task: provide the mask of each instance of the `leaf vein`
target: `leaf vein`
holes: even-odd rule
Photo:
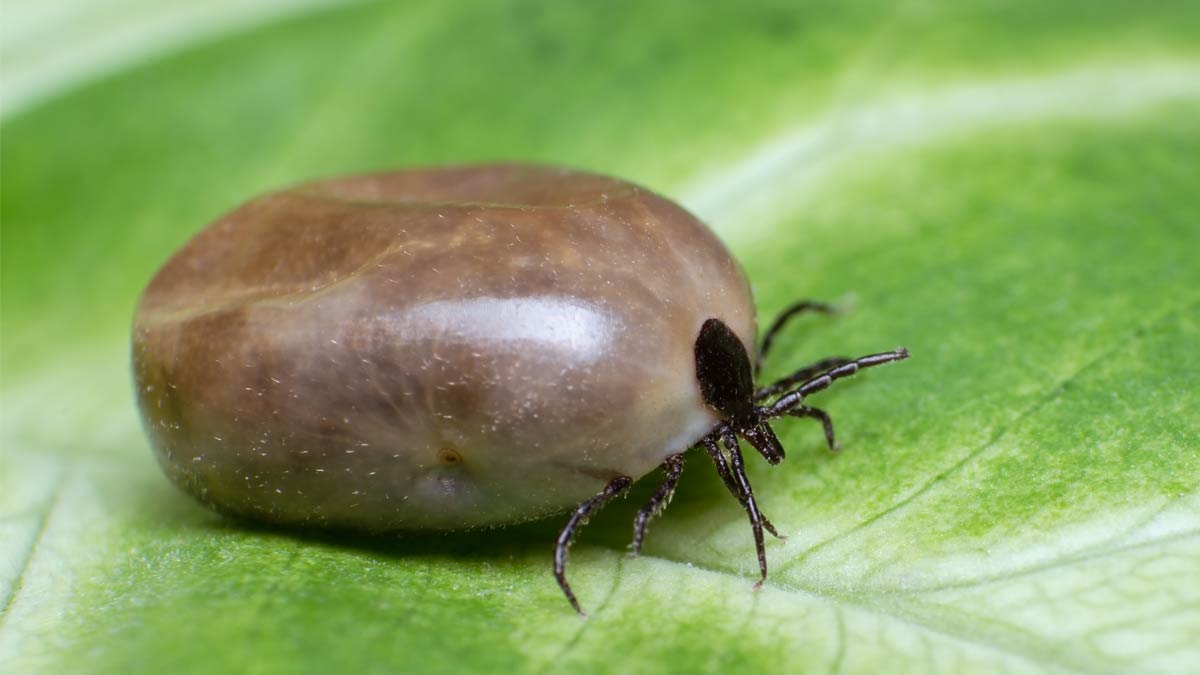
[[[994,575],[977,577],[969,579],[926,587],[906,587],[906,592],[917,594],[929,594],[941,591],[976,587],[998,582],[1013,580],[1025,576],[1056,569],[1113,555],[1166,544],[1186,541],[1192,538],[1200,537],[1200,528],[1181,532],[1174,532],[1167,535],[1112,548],[1092,547],[1083,550],[1074,555],[1067,556]]]
[[[815,544],[786,563],[786,567],[790,568],[809,558],[816,552],[869,528],[881,520],[914,504],[951,476],[963,470],[997,444],[1000,440],[1058,397],[1073,382],[1100,363],[1104,362],[1146,333],[1155,326],[1187,310],[1193,310],[1200,307],[1200,300],[1187,303],[1180,303],[1134,328],[1112,346],[1090,360],[1036,398],[1031,405],[1002,427],[985,442],[949,467],[939,472],[922,485],[902,499],[851,527]]]
[[[923,620],[914,612],[905,612],[902,607],[884,602],[892,595],[876,593],[861,593],[861,597],[875,600],[871,602],[865,602],[850,595],[779,580],[777,576],[769,577],[762,586],[791,594],[805,595],[825,601],[838,611],[849,607],[880,618],[906,624],[922,631],[924,636],[937,635],[965,645],[983,648],[1040,666],[1051,661],[1057,666],[1079,673],[1095,673],[1099,664],[1079,665],[1065,661],[1051,643],[1028,636],[1022,640],[1038,648],[1022,650],[1018,645],[1018,640],[1002,641],[993,637],[989,639],[968,630],[956,631],[949,627],[963,623],[951,623],[947,626],[937,625]],[[698,563],[681,561],[657,555],[642,555],[648,558],[733,579],[749,581],[747,577],[730,570]],[[840,668],[845,656],[844,652],[837,659]]]
[[[19,571],[15,577],[13,585],[4,601],[3,608],[0,612],[0,631],[4,630],[7,620],[23,589],[29,572],[37,557],[39,548],[49,527],[52,515],[58,506],[65,483],[65,472],[60,472],[55,480],[52,492],[38,512],[38,521],[34,535],[31,539]]]

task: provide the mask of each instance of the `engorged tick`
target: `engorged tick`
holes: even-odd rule
[[[166,473],[181,488],[219,511],[275,523],[366,530],[450,530],[515,523],[573,510],[554,548],[554,575],[573,608],[583,613],[565,577],[566,551],[578,527],[594,512],[661,464],[667,477],[635,518],[632,551],[640,552],[648,521],[670,501],[688,448],[703,448],[752,524],[762,582],[768,573],[762,531],[777,532],[760,511],[745,471],[738,440],[745,440],[773,465],[785,454],[769,422],[786,415],[820,420],[830,449],[836,447],[829,415],[805,403],[808,396],[861,369],[908,357],[904,348],[853,359],[827,358],[757,388],[753,377],[781,327],[802,311],[830,312],[830,306],[810,301],[795,303],[771,325],[758,348],[750,287],[739,265],[705,225],[671,201],[628,182],[588,173],[538,166],[494,165],[402,171],[311,182],[255,199],[212,223],[172,257],[149,283],[134,320],[133,360],[139,405],[147,433]]]

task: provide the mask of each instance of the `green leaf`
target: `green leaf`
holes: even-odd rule
[[[3,118],[0,362],[0,672],[1049,672],[1178,673],[1200,670],[1200,229],[1200,7],[1193,3],[980,3],[926,4],[664,3],[427,3],[333,6],[218,35],[68,87]],[[749,525],[702,456],[691,456],[674,504],[652,525],[644,557],[624,558],[631,517],[656,477],[593,520],[572,552],[570,575],[591,620],[573,615],[550,575],[549,549],[560,519],[480,533],[362,538],[260,529],[229,521],[198,507],[162,478],[139,428],[129,386],[126,331],[138,293],[165,257],[208,221],[255,193],[311,176],[398,166],[502,159],[544,161],[615,173],[675,196],[715,226],[747,266],[764,317],[800,296],[835,300],[849,311],[807,320],[779,340],[768,376],[820,357],[909,347],[913,360],[861,375],[813,399],[833,415],[844,452],[828,454],[811,420],[780,424],[789,459],[776,468],[751,460],[759,504],[789,538],[768,543],[771,576],[759,592]]]

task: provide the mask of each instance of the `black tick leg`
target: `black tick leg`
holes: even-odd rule
[[[702,440],[706,450],[712,459],[719,475],[729,491],[739,502],[743,508],[747,508],[746,497],[732,475],[729,465],[717,444],[710,436]],[[779,539],[787,539],[780,535],[768,518],[760,513],[760,518],[763,528],[773,536]]]
[[[628,490],[633,483],[633,478],[626,476],[619,476],[609,482],[600,493],[582,502],[576,509],[561,532],[556,542],[554,554],[554,573],[560,587],[573,607],[581,617],[586,617],[565,576],[565,568],[568,549],[578,528],[585,524],[589,517],[607,503]]]
[[[634,534],[631,546],[631,557],[639,555],[641,551],[647,525],[650,519],[659,514],[671,500],[682,471],[684,462],[682,454],[675,454],[667,457],[663,464],[663,468],[666,473],[664,481],[637,514],[634,524]]]
[[[743,460],[736,437],[730,432],[722,436],[722,442],[730,454],[731,467],[734,478],[745,497],[744,506],[751,523],[760,570],[760,579],[754,586],[759,589],[767,576],[767,565],[761,513],[759,512],[752,488],[745,473]]]
[[[791,409],[797,408],[807,396],[827,388],[836,380],[849,377],[863,369],[909,358],[910,354],[907,349],[899,348],[893,351],[869,355],[852,360],[807,381],[777,399],[771,404],[758,409],[761,420],[772,419],[789,413]]]
[[[755,365],[755,372],[760,371],[764,360],[777,335],[786,324],[794,317],[806,311],[815,311],[826,314],[830,314],[836,311],[832,305],[812,300],[802,300],[794,303],[785,309],[773,322],[764,335]]]
[[[755,390],[754,401],[758,402],[775,395],[788,390],[796,384],[807,380],[814,376],[850,362],[849,358],[839,356],[825,358],[801,368],[791,374],[781,378],[766,386],[761,387]]]
[[[814,407],[800,405],[787,411],[788,415],[799,418],[813,418],[818,420],[822,423],[824,432],[828,447],[830,451],[836,451],[840,449],[835,440],[834,431],[831,418],[825,411]]]

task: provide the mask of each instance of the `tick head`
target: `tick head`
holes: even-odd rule
[[[750,421],[745,427],[734,427],[738,434],[749,442],[770,464],[775,465],[782,461],[785,456],[785,452],[778,438],[773,430],[765,420],[755,420]]]
[[[772,464],[778,464],[784,457],[784,451],[775,433],[762,417],[754,403],[754,387],[751,362],[743,344],[728,326],[718,319],[712,318],[704,323],[695,344],[696,372],[701,394],[705,403],[714,410],[725,420],[732,431],[747,441]]]
[[[753,401],[754,388],[751,363],[746,350],[741,341],[725,323],[714,317],[705,321],[695,342],[696,375],[703,401],[736,429],[755,423],[755,411]]]

